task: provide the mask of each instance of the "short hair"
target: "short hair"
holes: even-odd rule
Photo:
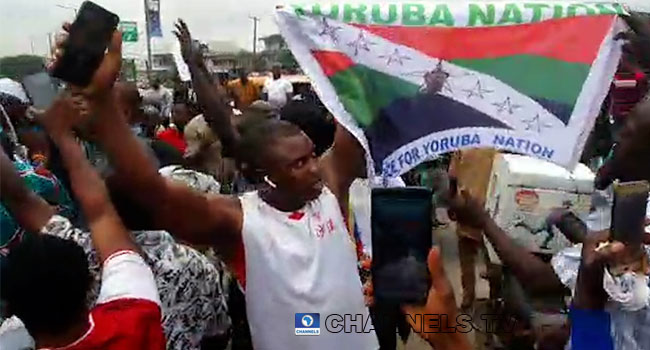
[[[142,102],[142,97],[137,87],[134,83],[123,82],[119,82],[115,84],[116,90],[118,93],[118,98],[126,105],[130,107],[135,108],[140,106]]]
[[[283,108],[281,112],[281,119],[297,125],[314,143],[316,156],[320,156],[333,145],[336,128],[334,121],[329,116],[326,109],[322,108],[317,104],[311,101],[301,101],[292,101]]]
[[[274,119],[262,118],[253,118],[241,124],[239,128],[241,135],[241,139],[238,145],[238,152],[241,156],[241,160],[245,163],[248,170],[256,170],[264,168],[264,161],[268,154],[269,145],[277,138],[289,137],[301,134],[301,129],[295,125],[286,121]],[[251,180],[257,180],[254,178],[250,178],[252,174],[246,172],[246,169],[242,169],[247,177]]]
[[[151,140],[150,146],[154,153],[159,163],[159,169],[171,165],[181,165],[184,163],[183,154],[176,148],[172,146],[168,143],[163,141],[157,140]]]
[[[0,297],[7,305],[9,313],[18,317],[32,335],[44,334],[49,335],[60,334],[85,317],[86,305],[86,297],[91,281],[87,258],[82,247],[73,241],[45,234],[27,234],[19,245],[12,249],[2,264],[0,290]]]

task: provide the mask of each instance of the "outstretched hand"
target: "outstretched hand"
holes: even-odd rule
[[[193,44],[193,40],[191,34],[187,25],[182,19],[178,19],[178,20],[175,24],[175,29],[172,33],[178,38],[180,45],[181,49],[181,53],[184,60],[188,65],[192,63],[201,64],[203,59],[202,55],[199,48]]]
[[[416,333],[426,340],[437,350],[463,350],[470,349],[471,345],[464,333],[458,332],[449,333],[441,332],[427,332],[427,330],[443,327],[454,326],[458,316],[458,310],[452,286],[446,276],[439,248],[433,247],[430,251],[428,257],[428,267],[432,284],[428,294],[427,300],[425,306],[412,306],[408,305],[402,307],[406,315],[407,320]],[[445,325],[438,319],[430,319],[430,316],[439,316],[446,315],[449,323]]]
[[[98,69],[95,71],[90,84],[86,87],[79,87],[71,86],[72,91],[94,98],[103,97],[107,95],[111,90],[120,73],[122,61],[122,36],[120,31],[116,30],[113,33],[105,55]],[[47,67],[48,71],[52,71],[56,66],[64,53],[69,35],[70,23],[65,22],[62,27],[64,31],[58,35],[53,51],[53,59],[48,63]]]

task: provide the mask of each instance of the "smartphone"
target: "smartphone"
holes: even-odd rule
[[[119,17],[90,1],[85,1],[81,6],[75,20],[71,25],[68,39],[64,47],[64,53],[53,70],[52,75],[74,85],[85,87],[89,84],[94,73],[100,65],[112,36],[119,22]]]
[[[40,72],[35,74],[29,75],[23,78],[22,83],[30,98],[34,107],[38,109],[45,110],[51,105],[58,93],[58,89],[56,81],[49,75],[45,72]]]
[[[432,246],[432,191],[426,188],[414,187],[405,188],[381,188],[372,190],[371,198],[372,258],[372,264],[371,268],[373,281],[374,295],[375,299],[397,304],[420,304],[425,303],[430,285],[430,279],[427,263],[428,253]]]
[[[611,235],[613,240],[619,241],[631,245],[640,245],[643,240],[647,203],[650,190],[650,184],[646,181],[636,181],[632,182],[614,182],[614,198],[612,210]]]

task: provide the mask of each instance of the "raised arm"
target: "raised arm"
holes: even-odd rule
[[[348,205],[348,198],[349,188],[353,181],[357,178],[366,176],[365,152],[358,140],[346,129],[341,125],[337,123],[336,131],[333,145],[321,158],[320,164],[321,168],[321,173],[325,182],[338,199],[343,213],[347,215]]]
[[[237,145],[239,141],[239,135],[236,129],[232,124],[231,119],[231,111],[226,102],[226,93],[222,88],[216,89],[212,83],[210,76],[205,67],[203,62],[203,58],[199,50],[194,47],[190,32],[184,21],[179,19],[176,28],[175,34],[179,40],[183,57],[189,68],[191,74],[193,87],[196,93],[198,102],[203,110],[203,115],[205,120],[213,131],[219,138],[222,144],[224,155],[235,157]]]
[[[14,165],[4,151],[0,149],[0,199],[14,218],[20,227],[30,232],[38,232],[48,221],[55,211],[45,200],[30,190],[16,171]]]
[[[208,197],[182,185],[173,183],[160,176],[144,148],[130,130],[124,117],[116,106],[116,93],[113,89],[114,82],[120,71],[121,57],[121,35],[116,32],[101,65],[95,74],[89,87],[79,91],[88,99],[93,115],[87,126],[95,138],[107,153],[115,171],[114,181],[131,200],[149,213],[154,220],[154,228],[163,229],[190,243],[214,245],[219,249],[227,250],[240,241],[242,215],[239,202],[235,197],[219,196]],[[60,55],[63,44],[57,49]]]
[[[148,211],[156,228],[163,229],[184,240],[193,244],[228,245],[234,239],[238,239],[241,227],[241,210],[237,199],[229,196],[207,196],[196,192],[184,185],[175,183],[162,177],[152,163],[143,146],[131,132],[128,126],[110,100],[98,102],[96,106],[96,121],[94,129],[100,143],[106,151],[115,170],[113,177],[114,184],[141,208]]]
[[[525,290],[532,294],[538,294],[564,290],[564,287],[551,266],[522,247],[516,244],[494,221],[477,201],[469,197],[465,191],[455,196],[450,202],[450,210],[454,219],[469,226],[482,229],[488,239],[495,249],[504,266],[508,266]]]
[[[71,122],[77,112],[69,99],[58,99],[42,119],[52,139],[58,147],[62,157],[64,165],[68,172],[70,177],[72,189],[82,209],[90,228],[93,244],[102,262],[117,251],[125,250],[138,251],[137,246],[124,226],[111,203],[104,183],[85,157],[70,128],[65,125]]]

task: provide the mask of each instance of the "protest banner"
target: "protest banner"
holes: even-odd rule
[[[281,31],[295,57],[312,81],[319,96],[338,121],[360,140],[376,173],[389,177],[398,176],[424,161],[432,159],[443,153],[467,148],[490,147],[536,157],[570,168],[576,164],[608,90],[621,54],[621,43],[613,37],[626,26],[618,16],[626,14],[622,6],[612,3],[466,2],[398,3],[375,3],[295,5],[277,8],[276,19]]]

